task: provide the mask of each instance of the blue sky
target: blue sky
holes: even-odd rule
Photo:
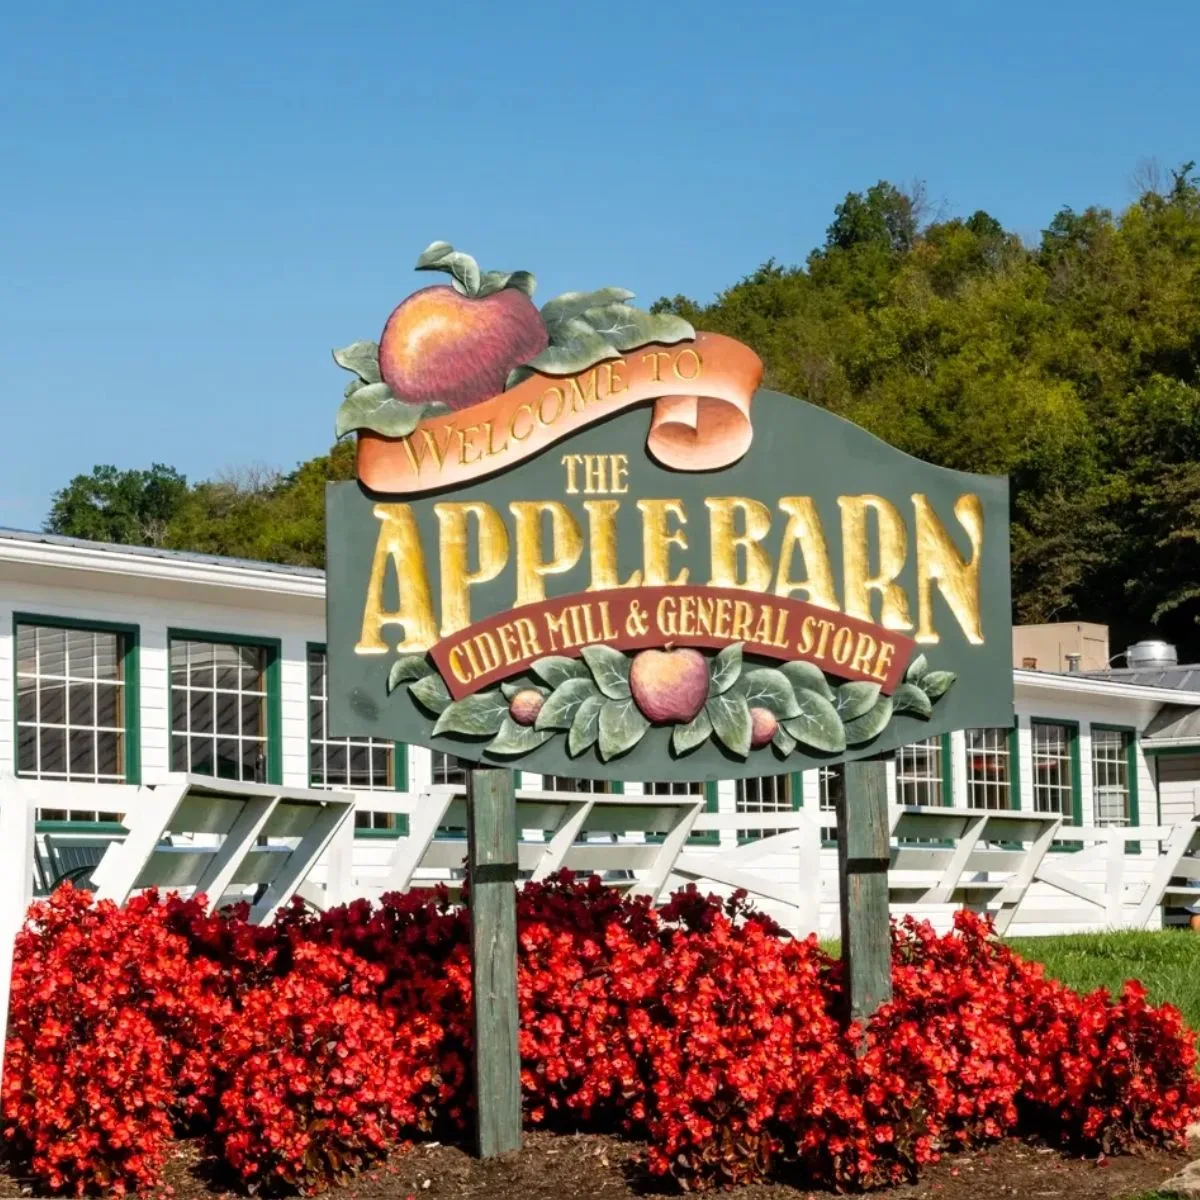
[[[666,292],[707,298],[771,256],[794,263],[820,242],[838,200],[879,180],[920,180],[951,215],[982,208],[1032,238],[1060,206],[1126,205],[1139,159],[1200,160],[1199,3],[1163,0],[1143,8],[1101,0],[815,4],[757,0],[595,4],[213,1],[199,4],[40,2],[7,7],[0,28],[0,401],[0,525],[39,528],[55,489],[100,461],[139,467],[161,460],[198,479],[242,463],[287,467],[328,447],[342,383],[329,348],[378,333],[391,307],[425,281],[410,268],[425,243],[443,237],[494,268],[535,270],[542,300],[563,290],[612,284],[632,288],[645,303]]]

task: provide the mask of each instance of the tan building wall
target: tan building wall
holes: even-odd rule
[[[1099,624],[1075,622],[1017,626],[1013,629],[1013,667],[1065,673],[1069,668],[1068,655],[1080,655],[1079,669],[1085,671],[1106,669],[1110,655],[1108,626]]]

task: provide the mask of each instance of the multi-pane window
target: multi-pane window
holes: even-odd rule
[[[1093,821],[1096,826],[1122,826],[1130,824],[1132,819],[1131,804],[1130,762],[1132,743],[1131,734],[1127,731],[1093,727],[1091,731],[1093,794]]]
[[[1034,809],[1038,812],[1060,814],[1068,823],[1074,820],[1074,799],[1076,784],[1073,757],[1073,746],[1077,732],[1073,726],[1053,722],[1035,721],[1031,723]]]
[[[327,656],[322,649],[310,647],[308,654],[309,768],[311,786],[364,791],[391,791],[395,789],[395,749],[391,741],[369,738],[330,737],[328,730],[328,713]],[[367,810],[355,812],[355,828],[393,829],[396,824],[396,814]]]
[[[968,807],[997,810],[1006,810],[1011,808],[1013,768],[1011,748],[1013,731],[1002,727],[969,729],[965,731],[967,800]]]
[[[453,755],[434,750],[432,754],[432,784],[440,786],[466,787],[467,773],[471,764]]]
[[[702,794],[704,789],[702,783],[683,781],[659,781],[643,783],[643,794],[655,796],[682,796]]]
[[[845,793],[845,781],[844,768],[840,765],[818,769],[818,809],[822,824],[820,832],[823,843],[836,843],[838,834],[838,811],[844,807]]]
[[[267,777],[268,745],[268,670],[270,650],[265,646],[183,638],[170,642],[171,690],[171,769],[232,779],[265,782]]]
[[[936,806],[944,804],[945,788],[942,771],[942,741],[940,737],[933,737],[897,749],[895,762],[896,780],[896,803],[903,806],[915,805]]]
[[[736,781],[735,808],[738,813],[762,813],[791,812],[793,808],[790,776],[786,774],[749,778]],[[738,831],[739,839],[750,837],[770,837],[783,831],[778,828],[763,828],[753,827]]]
[[[542,775],[541,790],[574,793],[607,793],[610,789],[609,781],[585,779],[571,776]]]
[[[126,666],[131,639],[119,632],[17,623],[17,772],[24,777],[68,782],[127,783],[128,743],[126,691]],[[117,813],[73,810],[41,810],[41,819],[89,821],[119,819]]]

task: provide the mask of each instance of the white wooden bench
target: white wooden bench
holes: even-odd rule
[[[889,903],[898,905],[955,904],[994,913],[997,933],[1006,932],[1062,823],[1057,815],[1006,810],[901,806],[892,811],[892,841],[889,878]]]

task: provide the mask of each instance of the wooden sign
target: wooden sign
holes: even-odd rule
[[[1007,481],[952,472],[918,462],[827,411],[758,386],[763,368],[751,348],[723,335],[695,331],[678,317],[639,311],[620,288],[568,294],[535,309],[529,273],[481,273],[470,258],[435,242],[417,266],[451,272],[454,284],[420,290],[395,309],[378,343],[359,342],[334,355],[353,374],[337,425],[340,434],[356,433],[358,482],[331,485],[328,497],[328,641],[331,732],[423,744],[480,764],[599,779],[711,779],[775,774],[882,752],[954,728],[1012,723]]]

